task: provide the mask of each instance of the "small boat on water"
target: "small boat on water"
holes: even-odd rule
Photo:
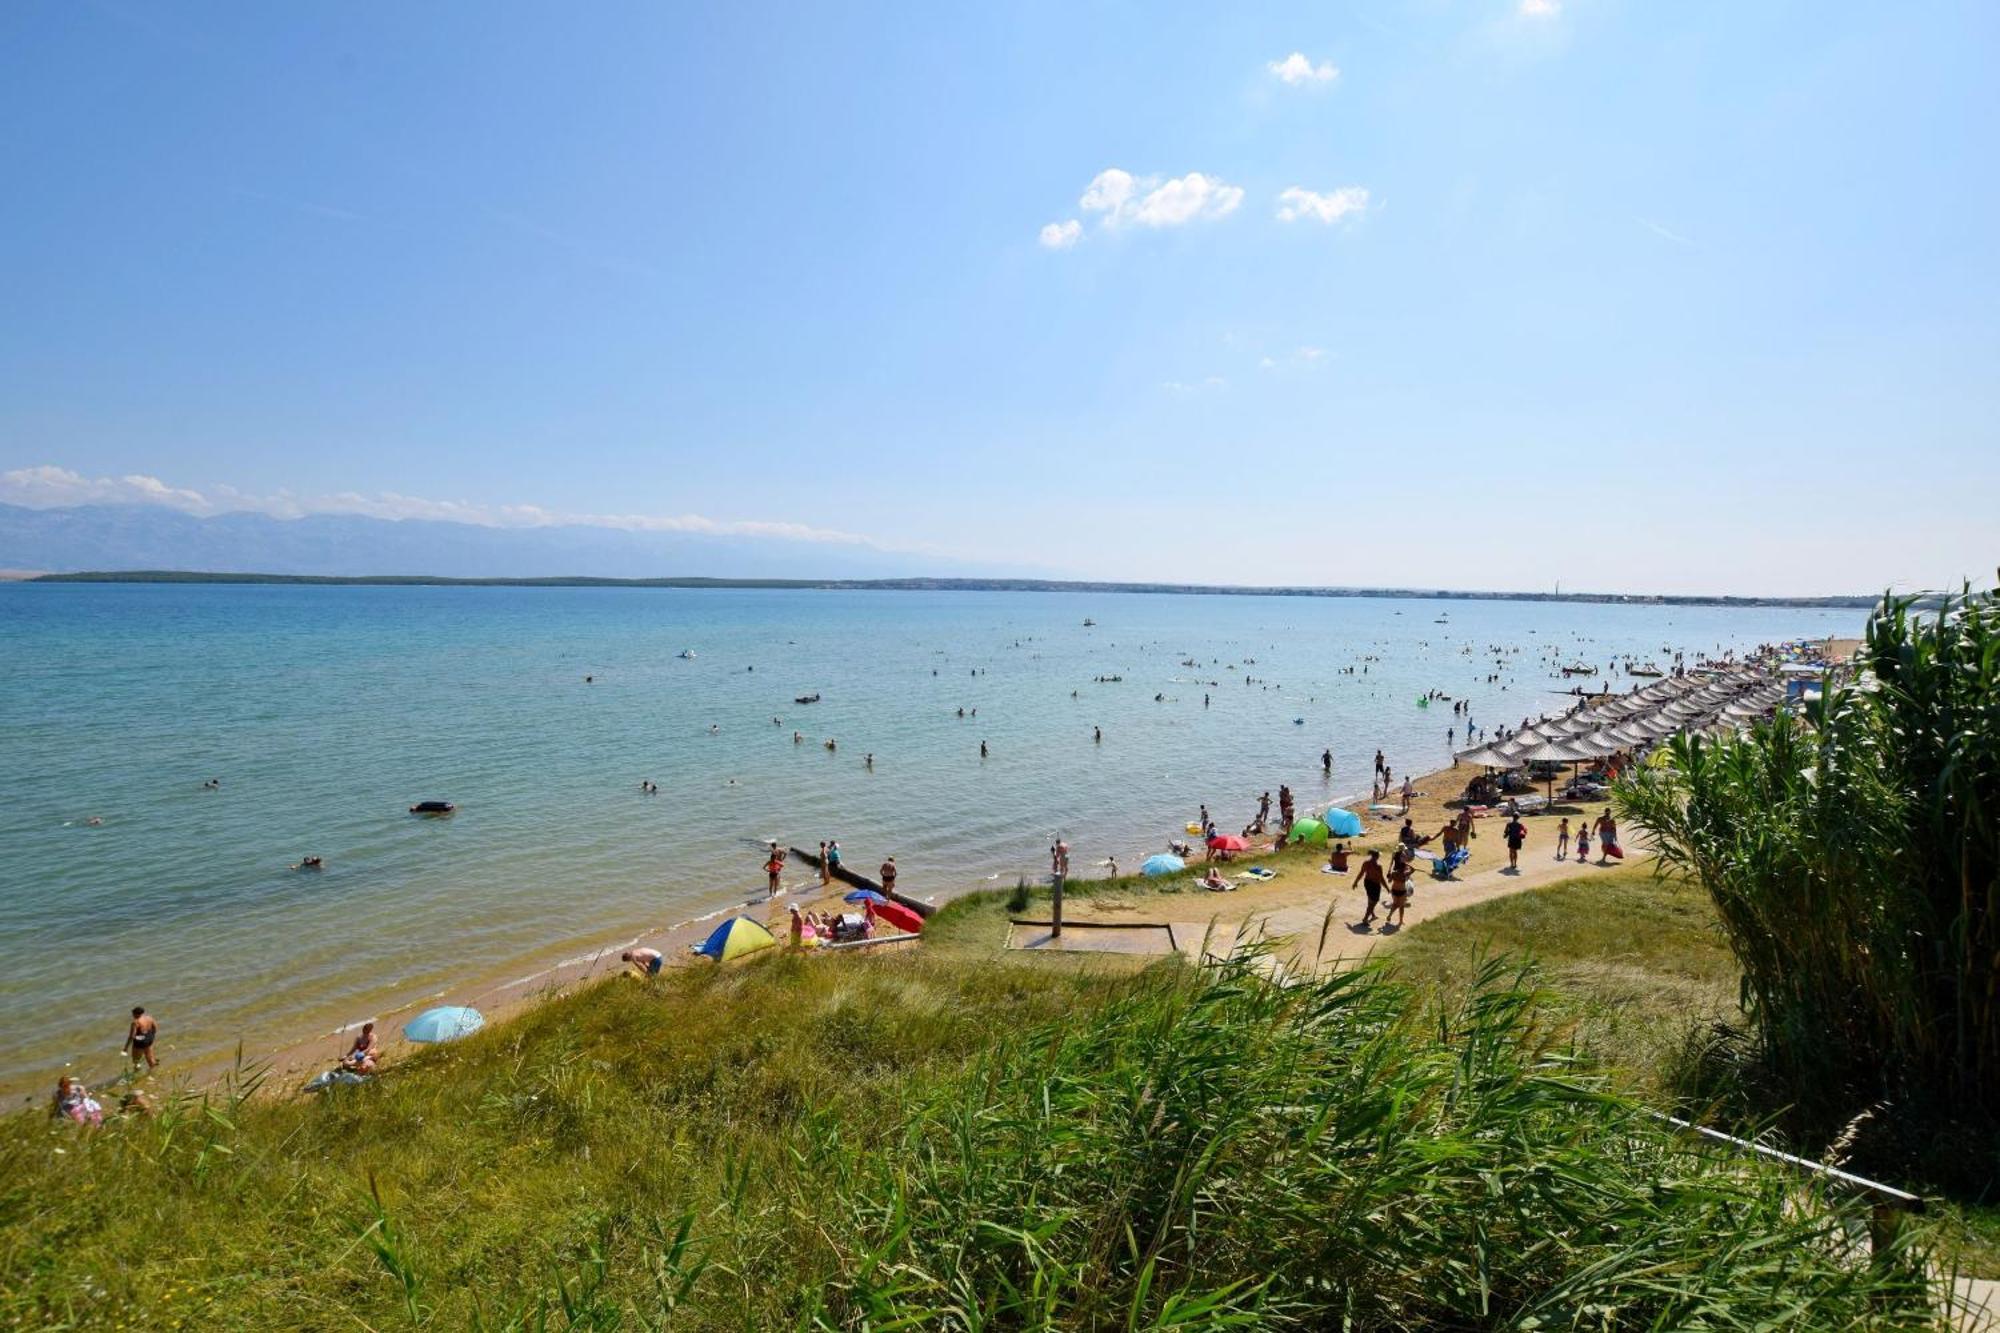
[[[1594,676],[1598,671],[1594,665],[1565,665],[1561,670],[1565,677],[1576,675]]]
[[[1096,623],[1093,618],[1085,618],[1082,623],[1084,627],[1094,627]]]
[[[697,655],[690,649],[685,649],[677,655],[679,659],[688,660],[693,660]]]
[[[409,813],[414,815],[433,816],[451,815],[455,810],[455,803],[443,800],[424,800],[409,806]]]
[[[794,704],[806,705],[820,703],[822,696],[818,691],[810,695],[795,697]]]

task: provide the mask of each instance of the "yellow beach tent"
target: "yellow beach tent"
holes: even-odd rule
[[[742,917],[733,917],[720,924],[694,952],[711,958],[718,962],[727,961],[756,951],[774,946],[775,941],[768,929],[758,922]]]

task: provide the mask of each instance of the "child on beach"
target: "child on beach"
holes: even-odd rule
[[[1557,835],[1555,859],[1559,861],[1566,859],[1567,852],[1571,835],[1568,817],[1564,817],[1560,822]]]
[[[1575,835],[1575,860],[1580,863],[1587,861],[1590,853],[1591,830],[1588,824],[1580,821]]]

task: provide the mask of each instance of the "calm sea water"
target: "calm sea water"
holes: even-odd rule
[[[1069,836],[1079,870],[1112,853],[1129,868],[1207,803],[1225,827],[1247,823],[1259,792],[1289,781],[1306,807],[1366,788],[1376,747],[1402,772],[1446,763],[1449,708],[1414,702],[1429,687],[1472,700],[1475,723],[1514,725],[1557,704],[1551,663],[1743,649],[1773,639],[1858,632],[1859,613],[1455,601],[989,593],[0,585],[0,1083],[31,1087],[66,1063],[112,1060],[130,1004],[160,1012],[180,1056],[324,1030],[329,1016],[361,1017],[477,973],[527,963],[736,903],[761,882],[757,837],[805,845],[836,835],[855,865],[895,853],[909,889],[924,895],[1042,870],[1052,833]],[[427,797],[458,802],[452,820],[412,819],[405,807]],[[307,852],[327,858],[319,876],[287,869]]]

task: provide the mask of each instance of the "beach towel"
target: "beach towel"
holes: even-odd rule
[[[1600,845],[1602,854],[1606,857],[1619,860],[1623,859],[1622,849],[1616,842],[1606,842]]]
[[[1276,878],[1276,872],[1264,867],[1251,867],[1243,872],[1247,877],[1262,881],[1267,881]]]

